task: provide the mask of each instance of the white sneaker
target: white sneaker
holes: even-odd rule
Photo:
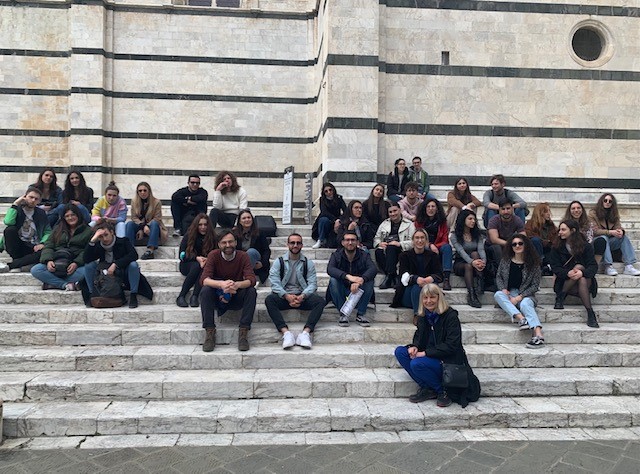
[[[294,346],[295,344],[295,338],[292,332],[290,331],[286,331],[288,332],[284,333],[283,338],[282,348],[286,350]]]
[[[2,262],[0,262],[0,273],[7,273],[10,271],[9,267],[6,263]]]
[[[639,276],[640,274],[640,270],[636,269],[632,264],[627,264],[629,265],[626,265],[623,273],[626,275],[637,276]]]
[[[297,336],[296,343],[296,345],[300,346],[306,349],[310,349],[312,348],[312,344],[309,332],[303,331]]]
[[[610,276],[614,276],[618,275],[618,273],[612,265],[609,265],[605,267],[605,271],[606,275]]]
[[[317,249],[321,248],[322,244],[322,243],[319,239],[312,247],[312,249]]]

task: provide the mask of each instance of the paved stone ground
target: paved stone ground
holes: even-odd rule
[[[391,473],[447,472],[452,473],[515,473],[522,474],[543,472],[564,473],[594,472],[601,473],[640,473],[640,442],[620,440],[602,441],[518,441],[493,441],[434,443],[429,442],[300,446],[281,445],[186,447],[99,449],[58,449],[54,450],[12,449],[0,451],[0,473],[14,474],[25,473],[134,473],[138,472],[175,473]]]

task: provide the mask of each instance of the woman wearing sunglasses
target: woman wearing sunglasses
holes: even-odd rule
[[[524,234],[516,233],[507,240],[496,276],[496,283],[498,290],[494,295],[495,302],[511,317],[512,321],[518,324],[520,330],[532,329],[532,338],[526,343],[526,348],[537,348],[545,346],[541,323],[535,310],[537,303],[535,295],[539,288],[541,277],[540,258],[528,237]]]
[[[590,218],[593,224],[594,234],[594,248],[600,239],[604,239],[606,243],[603,258],[605,269],[605,273],[610,276],[614,276],[618,273],[613,267],[613,258],[612,251],[620,250],[622,254],[622,259],[625,265],[624,274],[634,276],[640,275],[640,271],[633,266],[636,261],[634,248],[621,225],[620,218],[615,197],[611,193],[606,193],[601,196],[596,204],[595,208],[590,211]]]

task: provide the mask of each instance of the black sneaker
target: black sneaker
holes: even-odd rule
[[[451,405],[452,401],[449,397],[446,391],[443,391],[437,394],[437,402],[436,402],[438,407],[447,407]]]
[[[364,315],[357,315],[356,320],[356,321],[360,326],[365,327],[369,327],[371,324],[370,320]]]
[[[532,349],[544,347],[545,342],[543,337],[535,336],[534,336],[527,342],[526,347],[528,348],[532,348]]]
[[[137,293],[132,293],[130,294],[129,303],[129,308],[133,309],[138,307]]]
[[[521,331],[530,329],[530,327],[525,317],[518,322],[519,328]]]
[[[148,260],[153,259],[155,258],[154,251],[150,250],[148,250],[141,256],[141,260]]]
[[[200,303],[199,300],[199,296],[195,295],[192,295],[190,298],[189,302],[189,306],[194,307],[198,307]]]
[[[339,326],[344,327],[348,327],[349,325],[349,317],[343,314],[341,314],[338,322]]]
[[[421,388],[414,394],[409,397],[409,401],[413,403],[420,403],[427,400],[436,399],[437,395],[435,391],[427,387]]]
[[[177,306],[180,307],[188,307],[187,301],[186,300],[184,296],[178,296],[176,302]]]

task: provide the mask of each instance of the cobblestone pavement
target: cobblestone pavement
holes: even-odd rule
[[[596,472],[601,473],[640,473],[640,441],[494,441],[435,443],[426,442],[340,445],[292,446],[283,445],[139,448],[105,449],[61,449],[51,450],[15,449],[0,451],[0,473],[14,474],[23,473],[131,473],[142,472],[165,473],[362,473],[410,473],[433,472],[465,473],[515,473],[521,474],[542,472],[565,473]]]

